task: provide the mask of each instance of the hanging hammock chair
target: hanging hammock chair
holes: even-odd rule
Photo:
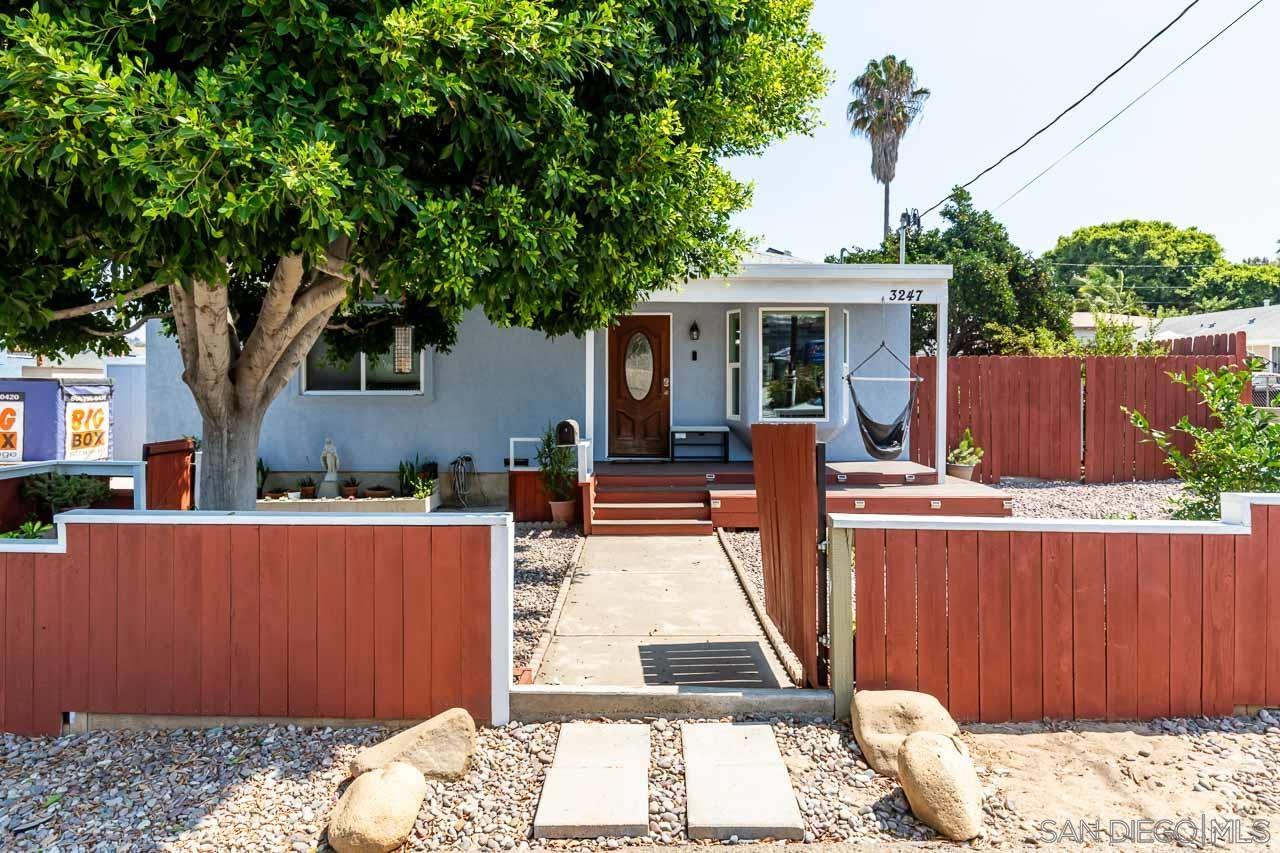
[[[918,389],[923,378],[913,372],[908,364],[889,348],[883,336],[884,320],[884,305],[882,301],[882,340],[879,346],[848,373],[845,377],[854,405],[861,436],[868,453],[875,458],[884,461],[899,459],[907,446],[909,421],[916,402]],[[873,419],[860,403],[855,385],[856,381],[877,382],[909,382],[908,399],[900,414],[890,422],[885,423]],[[907,370],[908,375],[903,377],[856,376],[857,371],[878,354],[882,349]]]

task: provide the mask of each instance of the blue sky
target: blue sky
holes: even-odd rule
[[[816,0],[812,26],[826,37],[825,60],[837,77],[820,107],[824,124],[812,137],[797,137],[775,145],[762,156],[728,161],[733,174],[756,184],[753,207],[736,218],[739,225],[768,244],[817,260],[845,245],[873,246],[880,238],[882,189],[870,176],[868,143],[849,137],[844,115],[849,83],[871,58],[893,53],[910,61],[932,96],[902,145],[892,199],[894,219],[905,206],[925,209],[1027,137],[1114,68],[1185,6],[1189,0],[1084,0],[1057,4],[1038,0],[917,0],[895,3],[860,0]],[[1215,233],[1231,259],[1276,254],[1280,222],[1280,0],[1267,1],[1071,157],[997,212],[1019,245],[1039,254],[1076,227],[1124,218],[1164,219]],[[992,208],[1094,129],[1253,2],[1249,0],[1204,0],[1123,72],[1051,130],[972,188],[977,205]],[[936,213],[924,225],[938,225]]]

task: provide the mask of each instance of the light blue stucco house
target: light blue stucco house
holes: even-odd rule
[[[538,332],[493,327],[479,311],[469,312],[449,353],[425,351],[398,372],[389,358],[336,370],[321,357],[323,339],[270,408],[263,425],[260,455],[275,472],[317,472],[326,436],[336,442],[345,472],[394,472],[400,460],[416,454],[439,461],[442,471],[456,456],[471,455],[489,490],[501,492],[501,474],[533,453],[530,445],[511,441],[538,435],[548,423],[571,418],[580,424],[586,464],[617,459],[681,459],[684,430],[703,427],[727,434],[729,460],[750,460],[750,425],[760,422],[811,421],[828,444],[829,461],[871,460],[853,417],[843,376],[884,343],[888,347],[857,371],[860,376],[902,379],[910,351],[910,309],[940,305],[944,339],[949,266],[815,264],[773,252],[750,255],[737,274],[727,279],[692,281],[656,296],[612,327],[577,337],[549,338]],[[178,347],[153,320],[147,334],[147,438],[151,442],[200,433],[201,421],[183,380]],[[889,381],[860,384],[857,399],[872,417],[890,421],[905,407],[907,382]]]

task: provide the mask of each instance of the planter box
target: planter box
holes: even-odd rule
[[[423,513],[430,512],[440,506],[441,497],[438,493],[427,500],[403,497],[346,499],[342,498],[323,498],[304,500],[279,500],[263,499],[256,502],[257,511],[286,512],[374,513]]]

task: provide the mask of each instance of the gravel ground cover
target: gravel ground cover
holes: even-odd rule
[[[258,727],[195,731],[101,732],[51,739],[0,738],[0,850],[170,849],[187,851],[324,849],[324,825],[344,783],[346,763],[358,750],[388,734],[380,727],[341,730]],[[1112,727],[1090,724],[977,727],[962,734],[973,752],[986,797],[988,832],[973,847],[1019,849],[1036,842],[1039,822],[1065,808],[1079,810],[1079,817],[1199,817],[1176,810],[1194,808],[1247,820],[1275,820],[1280,813],[1280,729],[1266,713],[1250,718],[1163,720],[1148,726]],[[535,842],[528,838],[545,770],[552,761],[559,724],[514,725],[479,731],[477,756],[467,777],[456,783],[431,783],[409,847],[414,850],[605,849],[624,846],[689,844],[683,829],[686,814],[679,722],[647,719],[651,733],[650,834],[645,839]],[[772,725],[805,818],[808,842],[870,842],[921,841],[944,846],[932,831],[915,820],[896,784],[868,770],[846,724],[820,720],[772,719]]]
[[[1111,484],[1084,484],[1061,481],[1043,481],[1008,478],[996,488],[1008,493],[1014,502],[1014,515],[1021,517],[1113,519],[1163,519],[1171,517],[1170,500],[1180,494],[1182,487],[1178,481],[1158,481]]]
[[[527,665],[539,642],[576,549],[582,538],[575,529],[543,529],[519,524],[514,543],[513,658],[513,668],[518,669]]]
[[[724,529],[723,533],[738,558],[747,579],[758,596],[763,600],[764,594],[764,583],[759,530],[734,530]]]

